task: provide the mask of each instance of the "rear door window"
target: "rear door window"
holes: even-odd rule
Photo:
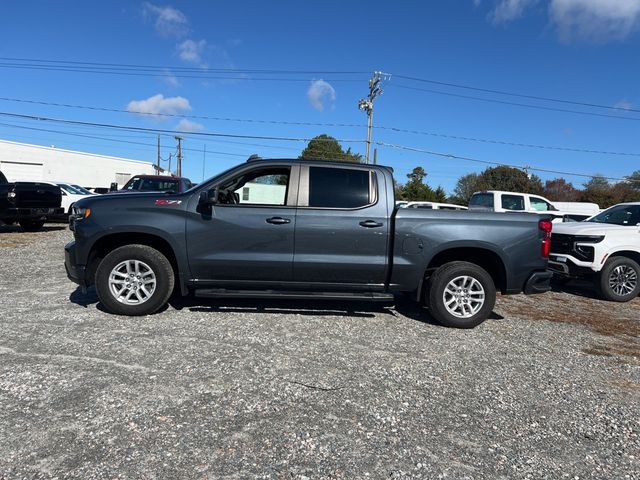
[[[524,197],[519,195],[514,195],[502,194],[501,204],[503,209],[517,211],[524,210]]]
[[[370,186],[370,172],[366,170],[343,168],[317,167],[309,167],[309,207],[332,208],[346,209],[363,207],[371,203]]]
[[[546,201],[540,198],[536,197],[530,197],[530,201],[531,207],[533,210],[540,211],[549,211],[554,210],[553,206],[551,205]]]

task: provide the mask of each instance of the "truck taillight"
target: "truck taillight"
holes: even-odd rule
[[[552,225],[552,221],[547,219],[543,220],[540,220],[538,225],[540,230],[544,233],[542,244],[541,253],[543,258],[548,258],[550,253],[551,247],[551,239]]]

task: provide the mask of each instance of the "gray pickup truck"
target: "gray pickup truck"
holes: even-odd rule
[[[443,325],[470,329],[486,319],[494,306],[497,288],[504,294],[548,292],[551,275],[547,268],[552,221],[537,215],[413,209],[395,209],[392,169],[384,166],[320,161],[251,159],[181,194],[147,193],[93,197],[77,202],[69,223],[76,239],[65,246],[65,264],[69,278],[84,289],[95,284],[99,299],[107,310],[118,315],[150,315],[165,305],[173,292],[208,297],[246,297],[259,298],[392,300],[395,293],[405,293],[427,305],[433,317]]]

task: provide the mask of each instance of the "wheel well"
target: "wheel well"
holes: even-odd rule
[[[432,258],[427,268],[426,275],[427,277],[439,267],[447,263],[455,261],[466,261],[477,265],[484,269],[492,278],[497,289],[503,292],[506,288],[506,270],[502,259],[495,253],[488,249],[469,247],[464,247],[460,248],[453,248],[440,252]]]
[[[107,254],[116,249],[123,246],[136,244],[149,246],[159,251],[168,259],[172,266],[177,283],[178,281],[178,267],[176,257],[172,247],[167,241],[160,237],[155,235],[142,233],[116,233],[100,238],[93,246],[90,253],[87,268],[88,277],[94,284],[95,273],[100,262]]]
[[[608,258],[619,257],[626,257],[631,259],[640,264],[640,252],[628,251],[619,251],[614,253]]]

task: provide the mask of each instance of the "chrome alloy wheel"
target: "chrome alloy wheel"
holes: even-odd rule
[[[627,265],[620,265],[613,269],[609,276],[608,283],[609,281],[609,286],[614,293],[619,296],[624,296],[629,294],[636,289],[638,282],[638,275],[634,268]]]
[[[443,300],[446,310],[451,314],[459,318],[469,318],[476,314],[482,307],[485,301],[485,292],[480,282],[474,278],[469,276],[460,276],[451,280],[444,289],[443,296]]]
[[[156,288],[156,276],[152,269],[144,262],[137,260],[127,260],[120,263],[113,268],[109,275],[109,289],[114,298],[120,302],[129,305],[139,305],[144,303],[151,298]]]

